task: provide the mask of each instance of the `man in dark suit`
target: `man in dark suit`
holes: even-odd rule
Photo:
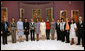
[[[61,21],[57,20],[56,27],[57,36],[57,40],[61,40],[61,36],[60,29],[60,22]]]
[[[66,41],[65,40],[65,23],[63,18],[61,18],[60,26],[61,38],[62,42]]]
[[[26,41],[28,41],[29,31],[29,23],[26,17],[23,24],[24,26],[24,33],[26,37]]]
[[[66,19],[65,30],[66,42],[67,43],[71,42],[68,40],[70,40],[69,37],[70,25],[69,19],[67,17]]]
[[[79,22],[77,24],[78,31],[77,29],[78,34],[77,32],[78,41],[77,45],[80,45],[80,39],[82,39],[82,45],[84,48],[84,24],[82,20],[82,17],[79,17]]]
[[[5,17],[4,20],[2,24],[3,26],[2,25],[3,29],[2,30],[3,34],[2,39],[3,37],[3,43],[4,45],[7,44],[7,39],[8,27],[8,23]]]
[[[31,37],[31,41],[33,41],[34,40],[35,42],[35,22],[34,24],[33,19],[31,19],[31,21],[29,25],[30,25],[30,29]]]

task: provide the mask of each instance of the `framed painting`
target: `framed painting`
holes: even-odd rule
[[[60,13],[60,19],[63,18],[65,22],[66,20],[67,14],[67,10],[61,10]]]
[[[23,22],[24,16],[24,9],[22,8],[20,8],[20,17],[22,20]]]
[[[32,9],[32,16],[34,21],[36,21],[37,17],[38,18],[40,22],[41,20],[41,9]]]
[[[3,20],[5,16],[8,22],[8,9],[5,7],[1,7],[1,23]]]
[[[53,17],[53,8],[46,8],[46,19],[49,19],[51,21]]]
[[[76,23],[78,21],[79,11],[80,10],[71,10],[71,19],[75,19],[74,20]]]

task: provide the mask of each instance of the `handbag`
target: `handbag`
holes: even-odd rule
[[[10,31],[7,31],[7,36],[10,36],[11,35]]]

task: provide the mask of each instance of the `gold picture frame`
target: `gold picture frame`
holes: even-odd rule
[[[46,8],[46,19],[49,19],[51,21],[53,17],[53,8],[52,7],[50,8]]]
[[[80,10],[71,10],[71,19],[75,19],[74,20],[76,23],[78,21],[79,11]]]
[[[67,15],[67,10],[61,10],[60,13],[60,19],[63,18],[64,20],[65,21],[66,21]]]
[[[24,9],[22,8],[20,8],[20,17],[22,20],[23,22],[24,18]]]
[[[1,7],[1,22],[2,22],[4,17],[6,17],[6,18],[8,22],[8,11],[7,7]]]
[[[32,9],[32,17],[35,22],[37,18],[38,19],[39,19],[40,22],[41,20],[41,9]]]

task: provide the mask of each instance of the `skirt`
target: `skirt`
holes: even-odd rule
[[[70,30],[70,38],[75,38],[76,36],[76,32],[72,30]]]
[[[50,32],[52,35],[55,34],[55,28],[51,28],[51,31]]]
[[[23,29],[19,29],[18,36],[23,36],[24,34]]]

